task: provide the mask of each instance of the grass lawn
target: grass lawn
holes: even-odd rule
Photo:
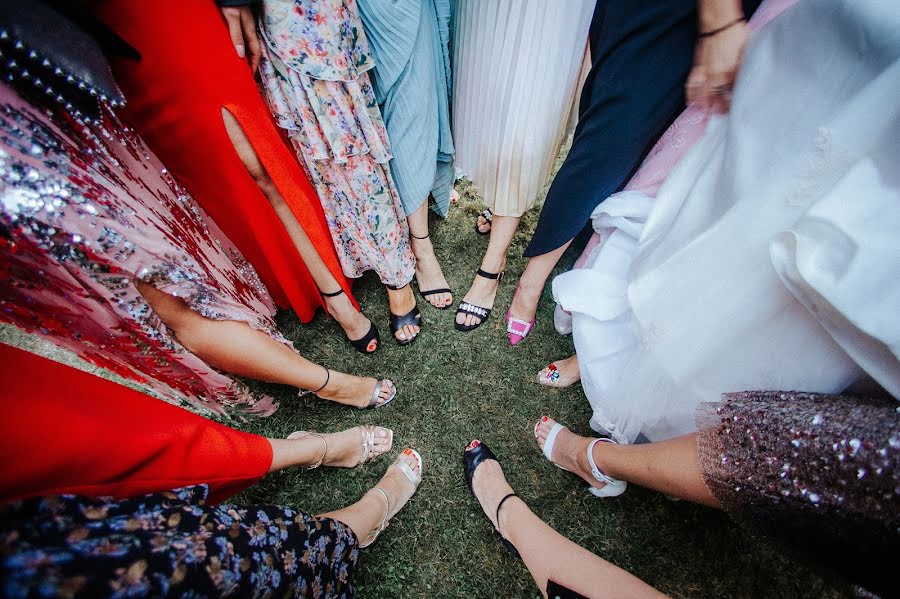
[[[506,553],[462,481],[461,452],[474,436],[486,441],[499,456],[512,486],[539,516],[564,535],[669,594],[684,597],[806,597],[843,596],[844,588],[771,544],[748,533],[723,514],[634,487],[617,499],[597,499],[587,494],[584,482],[544,461],[531,435],[534,422],[543,414],[552,415],[577,432],[587,434],[590,409],[579,384],[567,390],[553,390],[537,385],[534,374],[551,360],[572,354],[572,339],[556,334],[552,326],[553,303],[546,292],[539,311],[536,331],[517,348],[509,348],[502,320],[525,262],[521,255],[537,216],[531,212],[516,237],[491,320],[476,331],[464,335],[453,329],[454,312],[422,306],[426,326],[414,346],[401,348],[389,339],[386,295],[375,277],[366,276],[355,289],[366,314],[377,322],[386,344],[375,356],[362,356],[348,346],[338,325],[321,315],[308,325],[301,325],[292,312],[281,312],[277,321],[286,335],[307,358],[350,373],[393,378],[400,391],[396,400],[383,410],[359,411],[309,397],[297,399],[296,390],[280,386],[251,383],[278,398],[281,407],[272,417],[233,424],[259,434],[281,438],[295,430],[335,431],[366,422],[394,428],[394,451],[359,469],[292,470],[270,475],[235,501],[290,504],[311,512],[329,511],[353,502],[380,478],[385,468],[405,445],[418,449],[425,459],[425,477],[418,493],[371,548],[363,552],[357,576],[361,597],[534,597],[539,595],[523,564]],[[477,236],[472,225],[480,207],[468,189],[448,220],[431,224],[435,245],[458,302],[465,292],[487,244],[487,237]],[[7,330],[0,332],[0,341],[31,343]]]

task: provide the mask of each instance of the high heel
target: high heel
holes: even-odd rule
[[[349,344],[362,354],[372,354],[380,348],[380,337],[379,332],[374,323],[370,319],[370,327],[367,333],[360,339],[354,340],[347,338]],[[340,289],[336,292],[326,293],[319,290],[320,295],[325,298],[336,297],[344,293],[344,289]],[[325,307],[326,313],[330,315],[326,305]]]
[[[474,492],[472,483],[475,471],[482,462],[489,460],[493,460],[499,463],[498,459],[488,446],[476,439],[474,439],[464,451],[463,455],[464,477],[466,483],[470,491],[477,502],[478,499]],[[494,531],[499,537],[501,541],[508,551],[514,556],[519,557],[519,553],[513,545],[499,532],[499,516],[500,510],[505,502],[512,497],[518,497],[517,493],[509,493],[500,500],[496,509],[495,519],[492,523],[494,526]]]

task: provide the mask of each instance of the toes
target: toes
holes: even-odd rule
[[[379,403],[383,403],[389,398],[396,392],[396,388],[392,381],[388,379],[385,379],[378,399]]]
[[[420,471],[420,465],[413,452],[411,448],[406,448],[397,459],[398,462],[403,462],[407,464],[417,475]]]

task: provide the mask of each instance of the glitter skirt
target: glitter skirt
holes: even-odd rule
[[[900,554],[900,416],[897,401],[790,392],[743,392],[723,395],[724,403],[702,403],[698,410],[698,451],[702,472],[709,490],[734,518],[784,542],[874,592],[883,591],[892,567],[888,564]]]

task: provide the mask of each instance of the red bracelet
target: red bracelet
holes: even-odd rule
[[[725,25],[713,30],[706,32],[702,32],[698,33],[698,38],[704,38],[713,36],[726,30],[732,27],[737,24],[745,21],[745,18],[743,16]]]

